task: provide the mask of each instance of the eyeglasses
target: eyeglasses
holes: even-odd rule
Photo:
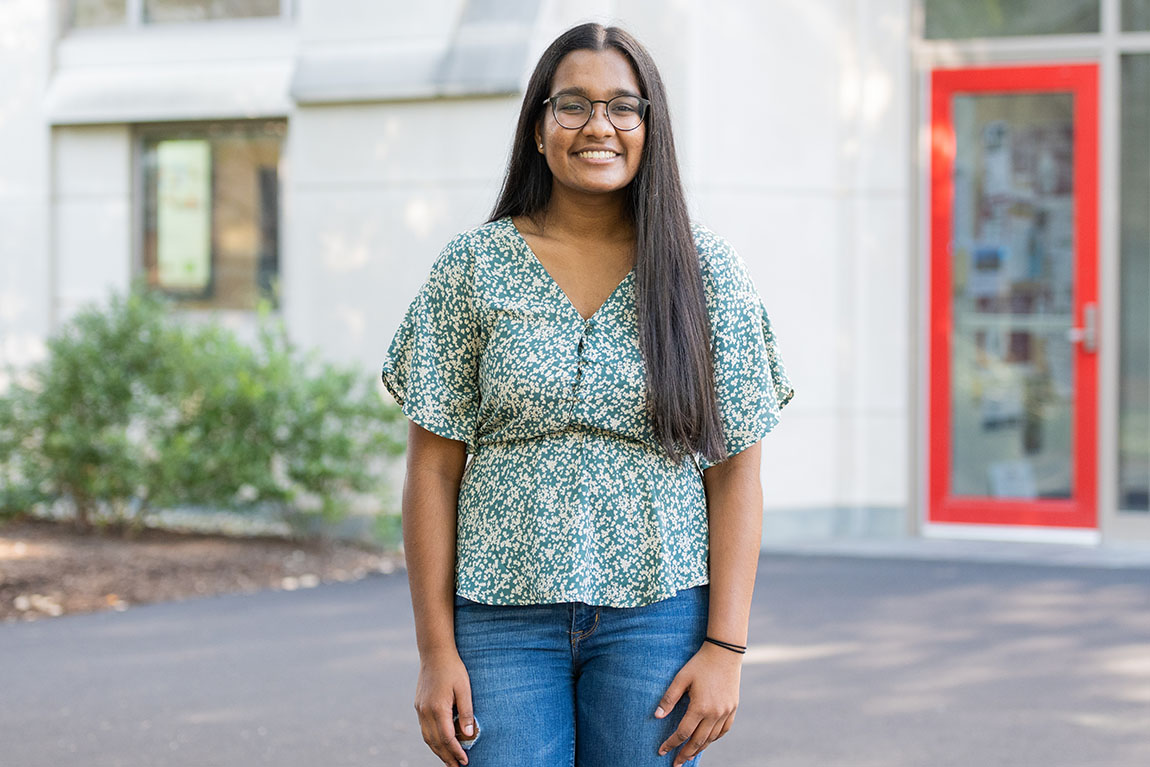
[[[605,112],[608,120],[615,129],[622,131],[630,131],[638,127],[643,121],[650,102],[638,96],[620,95],[608,100],[591,100],[577,94],[561,94],[543,100],[543,104],[550,103],[555,120],[560,126],[570,129],[579,129],[585,126],[592,117],[594,104],[601,103],[606,105]]]

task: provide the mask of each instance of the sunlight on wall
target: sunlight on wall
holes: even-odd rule
[[[393,116],[384,121],[382,134],[378,138],[375,145],[375,159],[382,161],[387,159],[391,154],[396,136],[400,134],[402,127],[402,119],[398,116]]]
[[[322,259],[325,266],[333,272],[344,273],[364,268],[371,260],[371,243],[378,227],[372,219],[365,219],[360,222],[359,231],[354,233],[350,232],[330,231],[321,235],[322,247]]]
[[[442,200],[436,205],[430,200],[425,197],[417,197],[408,201],[404,210],[404,222],[409,229],[421,239],[428,238],[438,223],[442,222],[446,217],[447,212]]]

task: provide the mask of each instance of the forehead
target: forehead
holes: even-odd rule
[[[640,85],[629,60],[620,52],[612,47],[602,51],[578,50],[566,54],[560,62],[553,77],[551,93],[555,94],[563,91],[580,93],[592,98],[609,98],[620,93],[640,94]]]

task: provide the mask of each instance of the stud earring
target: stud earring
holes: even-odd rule
[[[541,142],[538,146],[540,151],[542,151],[544,147],[542,143]]]

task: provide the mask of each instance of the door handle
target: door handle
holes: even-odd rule
[[[1094,353],[1097,349],[1097,307],[1095,302],[1088,302],[1083,309],[1083,327],[1071,327],[1067,332],[1067,338],[1072,343],[1082,343],[1084,351]]]

